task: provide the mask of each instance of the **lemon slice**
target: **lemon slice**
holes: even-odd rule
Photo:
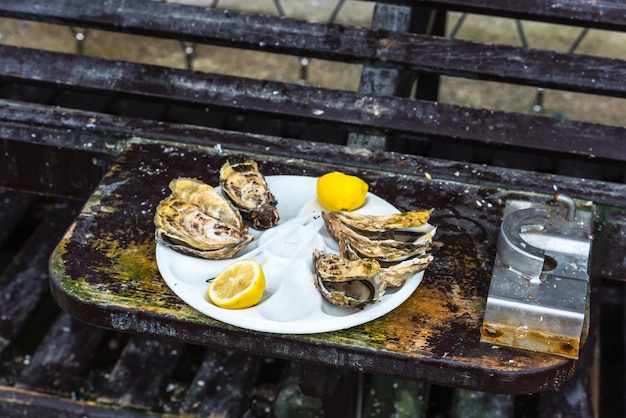
[[[263,294],[265,287],[265,277],[261,266],[255,259],[241,259],[227,265],[211,282],[207,291],[207,296],[211,302],[220,307],[230,309],[241,309],[253,306],[259,302]]]
[[[317,185],[317,197],[319,202],[327,209],[331,211],[336,211],[345,210],[350,211],[359,208],[365,201],[368,190],[367,183],[358,177],[339,172],[329,172],[318,178]]]

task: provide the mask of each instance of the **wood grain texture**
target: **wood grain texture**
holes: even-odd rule
[[[56,250],[52,258],[53,294],[63,309],[94,325],[142,334],[165,336],[188,342],[219,346],[345,369],[394,375],[451,386],[510,393],[527,393],[551,389],[568,380],[576,369],[576,362],[552,356],[505,348],[498,349],[480,342],[480,331],[493,260],[501,210],[506,199],[517,198],[545,201],[546,195],[460,183],[426,180],[423,176],[394,174],[393,168],[364,169],[348,165],[342,155],[326,155],[324,165],[308,160],[306,154],[285,158],[248,152],[245,156],[258,160],[265,175],[280,174],[316,175],[334,168],[357,174],[369,182],[372,191],[404,210],[422,207],[435,207],[432,223],[439,227],[433,252],[435,258],[419,288],[406,302],[384,317],[343,331],[309,335],[274,335],[239,329],[199,314],[176,297],[160,277],[155,263],[152,216],[157,203],[165,194],[169,179],[180,175],[197,176],[210,184],[216,184],[219,168],[226,158],[241,154],[222,145],[220,152],[208,147],[194,147],[137,140],[130,143]],[[319,155],[319,151],[309,150],[307,154]]]

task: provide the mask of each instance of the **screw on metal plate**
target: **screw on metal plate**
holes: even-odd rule
[[[481,341],[559,355],[571,358],[578,358],[580,339],[586,316],[589,285],[588,266],[592,237],[592,212],[577,209],[574,200],[568,196],[557,193],[552,204],[542,204],[513,200],[507,202],[501,227],[481,335]]]

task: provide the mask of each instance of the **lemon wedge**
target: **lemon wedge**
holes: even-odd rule
[[[253,306],[259,302],[262,296],[266,286],[264,273],[260,264],[255,259],[241,259],[229,264],[211,281],[207,291],[207,296],[211,302],[220,307],[230,309],[241,309]]]
[[[365,201],[368,190],[368,184],[358,177],[339,172],[329,172],[318,178],[317,183],[317,199],[325,208],[331,211],[336,211],[345,210],[349,211],[354,210],[362,206]]]

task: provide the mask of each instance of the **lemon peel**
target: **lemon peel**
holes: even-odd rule
[[[263,294],[266,285],[264,273],[260,264],[255,259],[240,259],[229,264],[211,281],[207,290],[207,296],[212,303],[219,307],[230,309],[243,309],[256,305],[260,300]]]
[[[317,183],[317,199],[325,208],[331,211],[339,211],[343,210],[350,211],[354,210],[362,206],[365,201],[369,187],[367,183],[357,176],[350,175],[340,172],[329,172],[318,178]]]

